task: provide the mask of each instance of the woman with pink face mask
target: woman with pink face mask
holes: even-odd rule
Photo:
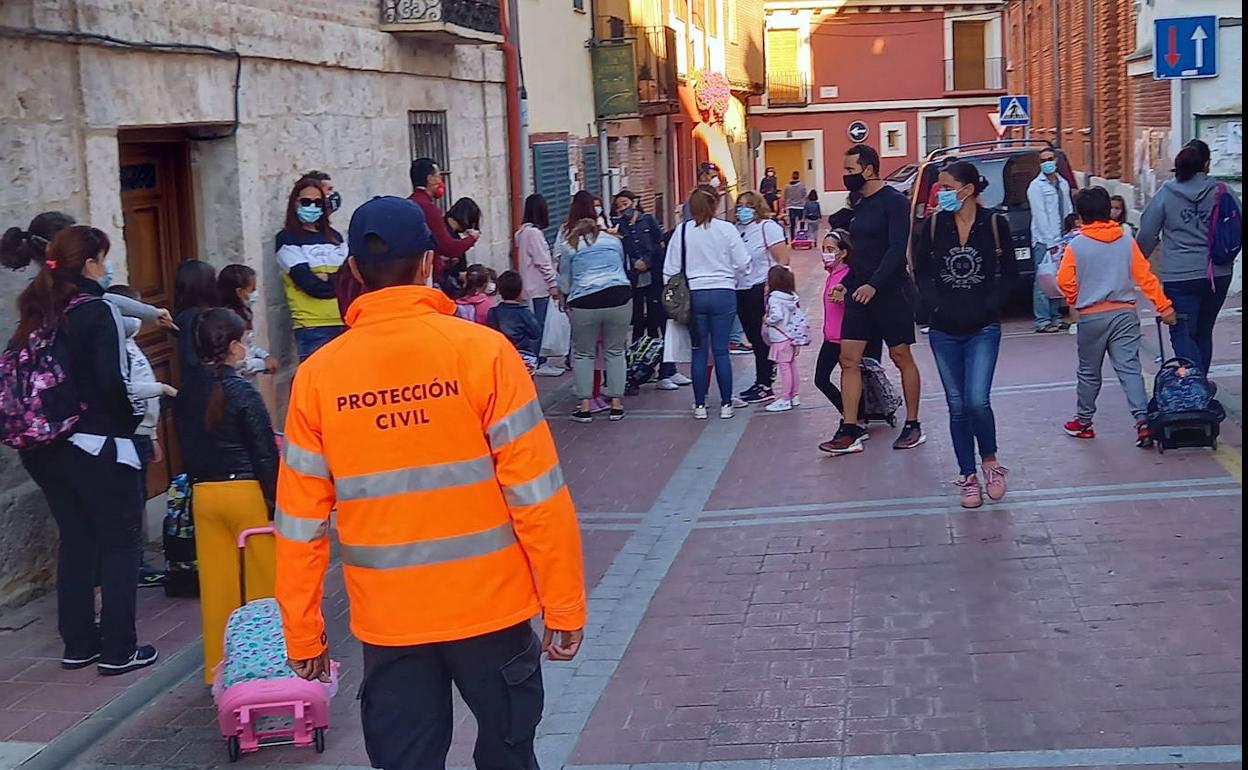
[[[843,409],[841,393],[831,377],[840,359],[842,323],[845,311],[843,280],[849,272],[849,261],[852,248],[850,235],[845,229],[834,229],[824,237],[821,247],[822,262],[827,275],[823,296],[824,313],[823,330],[823,342],[819,351],[814,378],[814,384],[839,412]]]

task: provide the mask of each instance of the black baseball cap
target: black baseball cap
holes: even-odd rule
[[[410,199],[393,196],[378,196],[359,206],[352,215],[348,230],[348,247],[350,255],[359,263],[373,263],[402,258],[419,257],[435,247],[431,232],[422,209]]]

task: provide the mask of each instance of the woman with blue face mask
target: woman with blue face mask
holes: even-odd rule
[[[774,264],[789,265],[789,255],[783,227],[773,217],[772,211],[763,194],[749,190],[738,197],[735,211],[737,227],[750,258],[749,274],[737,276],[736,289],[737,313],[743,332],[751,345],[755,361],[755,382],[737,397],[746,403],[764,403],[776,399],[772,389],[775,368],[769,358],[769,347],[763,336],[763,320],[766,308],[766,288],[768,271]]]
[[[983,504],[984,489],[976,472],[976,449],[980,457],[988,498],[999,501],[1006,492],[1006,469],[998,462],[995,420],[989,397],[1001,340],[1000,310],[1018,274],[1008,222],[995,211],[980,206],[979,195],[988,185],[971,162],[957,161],[943,169],[938,178],[937,209],[919,227],[919,241],[913,252],[915,278],[931,319],[930,342],[947,401],[954,452],[959,468],[958,485],[963,507],[976,508]]]
[[[289,196],[284,227],[276,236],[276,257],[280,267],[299,356],[301,361],[345,330],[337,299],[333,278],[347,258],[347,248],[341,235],[330,226],[331,209],[326,199],[321,181],[310,177],[304,177],[295,184]]]

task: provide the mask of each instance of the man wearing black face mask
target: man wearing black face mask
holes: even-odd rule
[[[907,290],[906,252],[910,228],[909,207],[905,196],[879,179],[879,155],[874,148],[860,144],[846,150],[843,181],[850,194],[862,196],[854,206],[850,233],[854,244],[849,275],[833,291],[833,300],[845,302],[841,356],[844,414],[857,415],[863,389],[860,365],[868,341],[881,337],[889,348],[890,357],[901,372],[907,416],[903,431],[893,445],[896,450],[916,447],[926,440],[917,416],[921,391],[920,374],[909,347],[915,342],[914,319]],[[864,428],[851,422],[843,422],[834,438],[819,447],[832,455],[862,452]]]
[[[303,178],[311,178],[319,181],[329,213],[333,213],[341,208],[342,202],[341,194],[336,192],[334,183],[328,173],[317,170],[312,170],[303,175]]]

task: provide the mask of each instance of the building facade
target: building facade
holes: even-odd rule
[[[603,174],[596,121],[590,51],[590,41],[593,33],[592,18],[580,0],[517,0],[519,18],[520,58],[526,105],[526,118],[528,189],[545,195],[550,209],[552,224],[547,234],[551,240],[566,216],[571,195],[582,188],[600,193]]]
[[[1005,2],[908,4],[889,0],[850,0],[836,5],[805,0],[766,0],[766,93],[751,106],[751,124],[758,129],[761,146],[755,161],[756,173],[773,166],[783,182],[796,170],[810,190],[842,191],[840,164],[844,149],[861,140],[879,149],[885,175],[918,160],[939,147],[997,138],[993,119],[1005,87],[1003,24]]]
[[[171,307],[174,274],[180,261],[196,257],[219,267],[237,261],[257,269],[262,307],[256,323],[258,338],[280,357],[287,380],[295,357],[273,245],[291,187],[302,172],[317,168],[331,174],[345,202],[333,224],[344,233],[353,208],[373,195],[409,193],[408,167],[414,156],[432,155],[448,170],[451,196],[472,196],[483,208],[482,241],[471,253],[475,260],[504,267],[509,247],[508,172],[502,61],[497,6],[456,0],[408,5],[391,0],[166,2],[142,0],[119,4],[102,0],[10,0],[0,7],[0,57],[7,64],[0,91],[0,228],[25,227],[36,213],[59,209],[112,235],[115,283],[128,283],[154,304]],[[9,450],[0,450],[0,602],[15,600],[51,580],[54,527],[34,486]],[[142,338],[159,376],[176,381],[171,340],[155,332]],[[0,271],[0,294],[7,309],[33,273]],[[177,463],[176,442],[165,440],[172,457],[149,475],[149,491],[161,493]],[[12,332],[12,310],[0,314],[0,334]],[[286,392],[281,376],[275,391]]]

